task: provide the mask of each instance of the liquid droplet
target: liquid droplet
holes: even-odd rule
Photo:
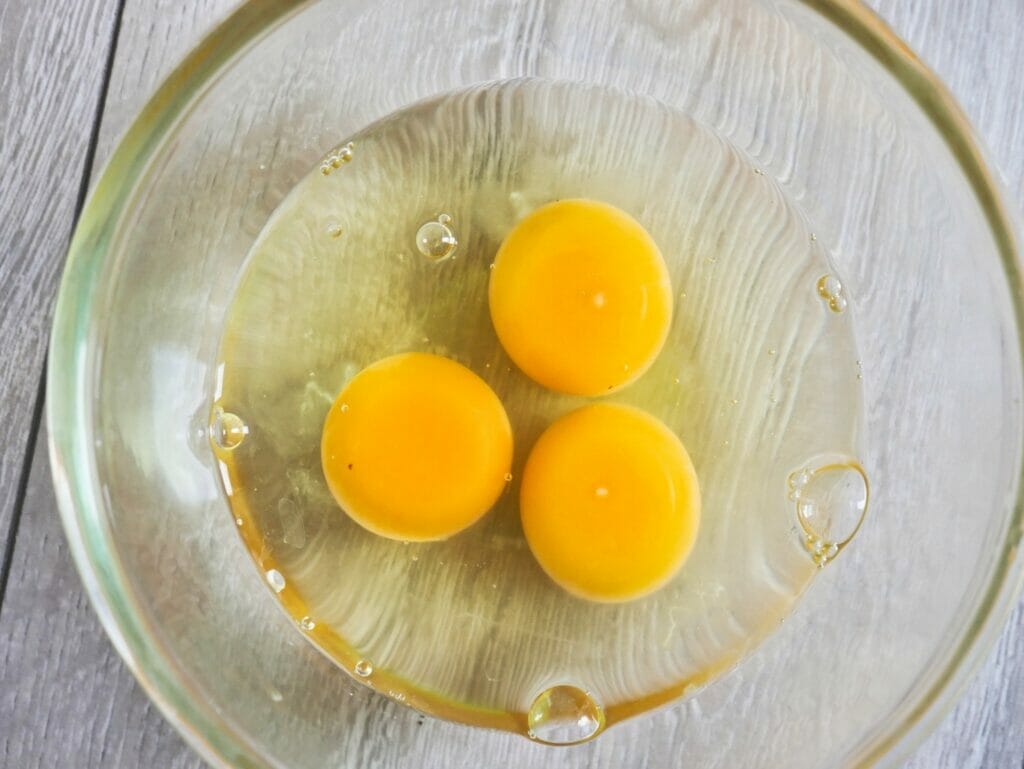
[[[225,411],[219,406],[214,408],[210,423],[210,437],[214,444],[219,448],[230,451],[238,447],[248,434],[248,427],[238,415]]]
[[[285,577],[276,569],[271,569],[266,572],[266,578],[268,583],[276,593],[282,592],[286,585]]]
[[[309,616],[305,616],[300,620],[299,624],[302,629],[306,631],[311,631],[316,628],[316,623]]]
[[[554,745],[570,745],[580,743],[593,738],[603,729],[605,721],[603,710],[587,692],[574,686],[560,685],[545,690],[533,702],[527,715],[529,737],[539,742]]]
[[[360,659],[354,667],[354,671],[358,677],[366,678],[372,675],[374,668],[371,662],[366,659]]]
[[[458,242],[454,232],[450,226],[451,218],[443,215],[437,220],[424,223],[418,230],[415,238],[417,248],[422,255],[431,261],[438,262],[450,258],[455,252]]]
[[[836,313],[841,313],[847,308],[848,302],[843,285],[835,275],[824,275],[817,281],[817,291],[820,297],[823,299],[830,310]]]
[[[863,469],[857,462],[829,463],[812,469],[802,468],[789,476],[789,499],[795,501],[798,520],[805,535],[805,546],[817,565],[823,566],[834,558],[853,538],[863,522],[869,499],[869,484]]]

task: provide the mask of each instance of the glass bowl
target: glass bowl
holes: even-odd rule
[[[244,767],[697,766],[829,767],[896,763],[941,716],[989,646],[1020,586],[1022,390],[1019,252],[1014,228],[964,118],[939,83],[868,10],[849,0],[738,0],[723,2],[472,2],[384,4],[347,0],[292,3],[252,0],[227,19],[182,63],[146,106],[112,157],[82,214],[58,300],[50,357],[48,415],[55,480],[64,524],[85,585],[113,641],[147,691],[188,740],[214,765]],[[220,328],[242,261],[272,211],[336,141],[412,102],[483,82],[520,77],[593,84],[648,96],[712,129],[776,181],[815,229],[855,301],[864,390],[864,469],[871,480],[872,510],[854,541],[815,581],[791,616],[749,657],[706,687],[571,748],[540,745],[511,734],[428,718],[355,682],[307,642],[256,575],[227,515],[207,437]]]

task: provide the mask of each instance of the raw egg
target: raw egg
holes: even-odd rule
[[[653,416],[633,407],[603,403],[582,407],[558,419],[541,435],[527,459],[520,491],[520,508],[525,537],[540,566],[559,585],[574,595],[596,601],[619,602],[641,597],[664,585],[680,568],[693,547],[697,535],[701,505],[697,475],[688,454],[678,437]]]
[[[321,446],[322,468],[330,491],[347,514],[366,529],[383,536],[404,541],[442,540],[473,524],[490,509],[505,488],[512,461],[513,442],[510,424],[500,400],[483,380],[467,368],[445,357],[422,353],[404,353],[381,360],[362,370],[345,386],[330,409],[323,430]]]
[[[613,206],[592,200],[566,199],[545,205],[528,214],[505,238],[496,257],[489,284],[489,303],[493,325],[505,350],[521,370],[537,382],[553,390],[592,397],[613,391],[635,380],[650,366],[666,339],[672,315],[672,290],[665,262],[654,240],[636,220]]]

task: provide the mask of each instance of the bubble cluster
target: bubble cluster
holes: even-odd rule
[[[834,558],[852,539],[859,529],[867,509],[869,495],[868,480],[862,467],[855,462],[824,464],[813,469],[802,468],[790,474],[788,479],[789,499],[795,502],[797,517],[805,536],[804,545],[817,565],[823,566]]]
[[[788,492],[788,498],[793,501],[799,501],[804,489],[812,477],[811,471],[807,468],[802,468],[790,474],[787,480]]]
[[[353,156],[354,146],[353,141],[334,149],[327,154],[321,163],[320,168],[321,175],[327,176],[342,165],[351,161]]]
[[[838,278],[833,275],[824,275],[817,281],[817,291],[819,295],[826,303],[828,307],[832,312],[839,313],[843,312],[848,306],[848,300],[846,296],[844,287]]]

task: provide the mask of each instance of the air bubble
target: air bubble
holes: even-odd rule
[[[605,723],[603,710],[586,691],[572,685],[558,685],[545,690],[534,700],[527,714],[528,736],[536,741],[552,745],[572,745],[592,739],[601,731]]]
[[[304,616],[299,622],[301,628],[306,631],[311,631],[315,629],[316,625],[315,621],[308,616]]]
[[[276,569],[271,569],[266,572],[266,578],[268,583],[277,594],[283,591],[286,585],[285,577]]]
[[[361,659],[355,664],[354,671],[357,676],[364,678],[371,676],[374,670],[373,664],[368,659]]]
[[[819,295],[826,303],[830,310],[836,313],[841,313],[847,308],[848,302],[843,285],[838,278],[833,275],[824,275],[817,281],[817,291]]]
[[[510,483],[513,479],[513,475],[510,471],[504,475],[504,479],[506,483]]]
[[[450,225],[452,220],[450,216],[443,214],[437,220],[424,223],[418,230],[415,237],[417,248],[422,255],[432,261],[437,262],[450,258],[455,253],[458,243],[456,236]]]
[[[802,468],[790,474],[787,480],[788,490],[788,498],[793,501],[799,500],[802,494],[804,489],[811,478],[811,471],[806,468]]]
[[[333,239],[339,238],[343,233],[343,229],[340,224],[333,222],[327,225],[325,230],[327,235]]]
[[[817,565],[823,566],[834,558],[852,539],[860,528],[867,510],[869,495],[869,484],[863,468],[856,462],[823,464],[813,469],[803,468],[791,474],[788,479],[789,499],[795,502],[797,517],[805,535],[805,546]]]
[[[230,451],[238,447],[242,442],[248,433],[248,427],[238,415],[225,411],[219,406],[214,408],[210,422],[210,437],[214,444],[219,448]]]

